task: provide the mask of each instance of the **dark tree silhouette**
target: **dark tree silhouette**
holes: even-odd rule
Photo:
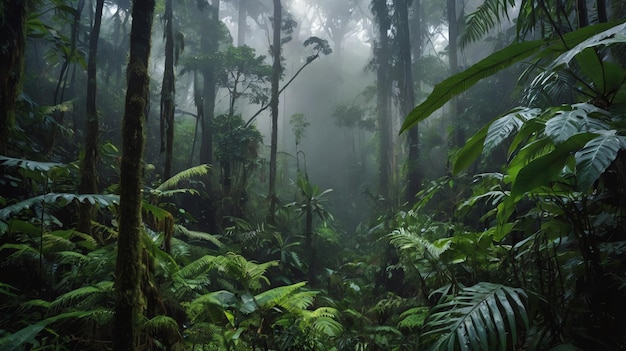
[[[141,246],[140,242],[142,223],[141,214],[142,162],[144,142],[144,121],[146,117],[146,108],[149,97],[149,85],[148,64],[151,45],[151,33],[155,0],[133,0],[129,63],[127,67],[127,90],[124,116],[122,126],[122,156],[121,163],[118,249],[115,272],[116,280],[115,284],[116,298],[114,324],[114,336],[113,351],[135,351],[137,342],[137,319],[144,309],[141,296],[140,284],[141,278]]]

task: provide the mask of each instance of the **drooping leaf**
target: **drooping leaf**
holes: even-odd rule
[[[189,168],[178,173],[173,176],[165,181],[159,186],[155,189],[162,192],[168,190],[177,188],[182,181],[195,177],[202,176],[208,174],[211,166],[205,164]]]
[[[490,76],[508,67],[537,53],[537,58],[551,57],[567,51],[573,46],[577,45],[589,38],[620,25],[623,21],[618,22],[602,23],[581,28],[575,31],[565,34],[560,38],[547,42],[543,40],[528,41],[511,45],[490,55],[464,71],[454,75],[437,84],[425,101],[413,109],[405,119],[399,132],[404,132],[419,122],[427,118],[446,103],[453,97],[465,91],[482,79]]]
[[[42,195],[36,196],[6,207],[0,210],[0,221],[8,218],[30,208],[44,204],[55,204],[65,206],[75,201],[83,202],[88,201],[94,204],[98,204],[102,206],[108,206],[119,203],[119,196],[115,195],[81,194],[83,195],[64,193],[50,193]]]
[[[602,134],[588,141],[580,151],[576,152],[576,172],[577,186],[581,191],[585,191],[590,188],[593,184],[605,171],[609,165],[613,162],[626,139],[626,137],[608,134],[609,135]]]
[[[616,43],[622,43],[626,42],[626,38],[623,34],[626,30],[626,24],[623,20],[618,22],[614,22],[612,27],[606,30],[594,35],[579,43],[571,49],[560,55],[547,70],[552,70],[561,65],[567,65],[578,55],[586,49],[601,45],[610,45]]]
[[[402,132],[428,117],[434,112],[441,107],[453,97],[465,91],[482,79],[488,77],[505,68],[536,53],[546,42],[542,40],[537,40],[514,44],[496,52],[472,66],[465,71],[448,78],[436,85],[432,92],[423,103],[412,110],[406,118],[401,128]]]

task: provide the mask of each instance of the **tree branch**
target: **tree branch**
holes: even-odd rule
[[[319,57],[319,50],[316,54],[307,58],[307,62],[301,66],[298,70],[286,84],[278,91],[278,95],[280,95],[295,79],[304,69],[306,67],[313,62]],[[259,115],[270,106],[270,103],[266,103],[246,122],[245,127],[248,127],[254,120]]]

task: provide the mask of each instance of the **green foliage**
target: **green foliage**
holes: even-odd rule
[[[482,282],[470,287],[464,287],[455,295],[443,295],[439,304],[432,309],[425,322],[421,335],[421,343],[433,350],[507,350],[516,345],[523,330],[527,330],[529,326],[529,320],[527,302],[528,298],[524,290],[497,284]]]

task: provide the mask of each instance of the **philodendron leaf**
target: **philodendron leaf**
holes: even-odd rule
[[[541,114],[541,110],[537,108],[532,109],[524,107],[517,107],[502,117],[497,119],[490,125],[484,144],[484,153],[488,153],[500,144],[504,140],[512,134],[521,129],[525,122],[536,117]]]
[[[577,152],[575,156],[576,160],[576,166],[577,186],[581,191],[585,191],[590,188],[593,184],[616,158],[619,151],[626,142],[626,137],[609,134],[604,134],[598,136],[587,142],[581,150]]]
[[[572,106],[573,110],[563,110],[556,113],[554,117],[547,121],[545,127],[545,134],[556,144],[562,143],[574,135],[584,132],[591,132],[605,130],[609,129],[608,124],[603,121],[601,117],[608,117],[609,113],[590,104],[577,104]]]
[[[557,180],[560,176],[564,166],[573,153],[582,148],[590,140],[594,138],[594,134],[588,133],[584,133],[574,135],[564,142],[555,146],[554,150],[544,155],[533,160],[519,170],[513,182],[511,193],[511,198],[516,202],[526,193],[540,186],[549,186],[551,182]]]

